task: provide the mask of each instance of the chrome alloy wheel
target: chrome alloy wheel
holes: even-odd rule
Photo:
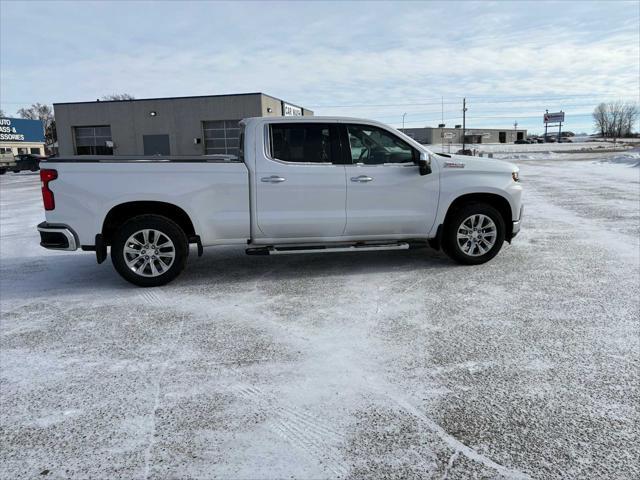
[[[144,229],[136,232],[129,237],[126,242],[124,248],[124,258],[128,268],[137,274],[146,277],[156,277],[163,274],[168,271],[174,262],[176,252],[175,247],[171,239],[161,232],[154,229]]]
[[[475,257],[486,254],[495,244],[497,236],[497,229],[495,224],[491,218],[482,214],[476,214],[468,217],[459,225],[457,232],[457,240],[460,250],[467,255]]]

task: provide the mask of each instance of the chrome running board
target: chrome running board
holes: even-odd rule
[[[391,250],[406,250],[410,248],[409,243],[403,242],[396,243],[376,244],[370,244],[364,243],[348,245],[343,244],[335,245],[288,245],[256,247],[246,249],[247,255],[278,255],[308,253],[323,253],[346,252],[376,251]]]

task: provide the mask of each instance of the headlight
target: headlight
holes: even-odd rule
[[[519,182],[519,172],[517,171],[513,171],[512,174],[512,178],[515,182]]]

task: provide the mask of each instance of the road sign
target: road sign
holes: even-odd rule
[[[560,111],[561,112],[547,113],[543,114],[543,123],[560,123],[564,122],[564,112]]]

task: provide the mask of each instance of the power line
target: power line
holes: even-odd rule
[[[566,99],[602,98],[605,97],[628,98],[636,98],[636,95],[602,94],[569,94],[560,96],[533,97],[529,96],[520,98],[514,97],[510,100],[505,100],[504,97],[497,98],[493,97],[466,97],[469,98],[494,98],[490,100],[476,100],[469,103],[476,104],[511,103],[524,103],[548,101],[552,101],[559,102]],[[377,104],[323,105],[310,105],[309,108],[336,108],[381,107],[393,107],[439,105],[458,105],[460,101],[449,102],[436,101],[432,102],[393,103],[383,104]]]

